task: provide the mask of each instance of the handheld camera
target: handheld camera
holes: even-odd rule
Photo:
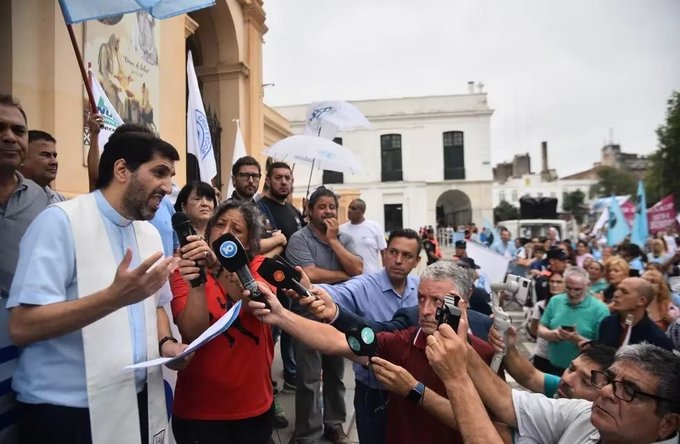
[[[455,332],[457,332],[462,313],[460,309],[457,306],[458,301],[460,300],[460,296],[454,296],[446,295],[442,307],[437,308],[436,316],[437,324],[439,325],[446,323],[450,325]]]
[[[531,297],[533,297],[532,286],[532,280],[527,278],[515,275],[508,274],[505,281],[507,283],[513,281],[517,283],[518,287],[517,291],[513,294],[512,299],[518,302],[523,306],[527,301]]]

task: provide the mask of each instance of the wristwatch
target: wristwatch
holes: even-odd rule
[[[407,399],[415,404],[420,404],[424,395],[425,385],[421,382],[417,382],[411,390],[407,396]]]
[[[170,341],[176,343],[178,343],[178,340],[171,336],[166,336],[159,341],[159,352],[161,355],[162,357],[162,347],[164,343]]]

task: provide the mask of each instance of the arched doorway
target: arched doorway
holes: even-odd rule
[[[448,190],[440,195],[436,204],[436,211],[437,225],[444,226],[452,225],[454,228],[462,224],[467,224],[472,222],[472,212],[470,199],[464,192],[457,190]]]

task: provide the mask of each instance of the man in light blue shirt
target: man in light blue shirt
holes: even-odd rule
[[[109,286],[89,295],[78,295],[79,281],[92,280],[78,275],[77,252],[71,217],[61,204],[49,207],[31,223],[20,245],[19,259],[7,305],[10,310],[10,333],[13,341],[22,348],[13,383],[20,404],[19,433],[21,442],[37,442],[49,436],[58,436],[65,442],[77,442],[81,437],[90,437],[90,409],[83,336],[82,329],[127,306],[132,362],[141,362],[147,359],[147,323],[156,321],[162,356],[175,356],[185,348],[174,340],[164,340],[171,336],[168,318],[162,307],[156,310],[157,318],[147,319],[143,310],[143,300],[159,291],[167,295],[168,277],[177,259],[167,258],[150,269],[162,256],[161,251],[148,258],[140,256],[133,220],[149,220],[154,216],[164,195],[170,192],[170,178],[174,173],[174,162],[180,157],[173,147],[155,136],[136,132],[112,135],[104,151],[99,165],[98,190],[92,195],[79,196],[80,202],[93,197],[107,238],[92,238],[92,248],[100,248],[108,242],[118,267],[113,281]],[[138,396],[144,397],[146,372],[140,370],[134,374]],[[147,440],[145,403],[140,402],[140,433],[143,443]],[[109,405],[112,424],[116,424],[118,411]],[[158,306],[168,301],[161,297]],[[120,332],[110,331],[112,338]]]
[[[326,289],[340,307],[366,319],[379,322],[390,320],[399,308],[418,305],[418,290],[419,278],[408,275],[417,264],[422,244],[419,236],[415,231],[408,229],[400,229],[391,231],[383,258],[384,267],[380,271],[355,277],[341,284],[333,285],[319,285]],[[382,388],[371,371],[355,363],[354,367],[356,380],[354,403],[360,442],[380,444],[384,442],[384,434],[386,419],[386,405],[390,394]]]
[[[492,245],[491,250],[501,255],[510,260],[515,260],[517,256],[515,245],[511,239],[511,235],[508,229],[504,228],[500,228],[500,234],[501,240],[498,242],[496,242]]]

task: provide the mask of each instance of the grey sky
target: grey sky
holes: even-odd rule
[[[274,106],[332,99],[349,100],[466,93],[468,80],[483,81],[494,111],[491,128],[493,164],[510,159],[516,153],[530,152],[534,171],[540,169],[540,140],[548,140],[550,166],[557,169],[560,176],[586,169],[599,159],[602,146],[612,127],[615,141],[625,152],[648,153],[656,149],[655,129],[664,119],[666,102],[673,89],[680,90],[680,1],[676,0],[420,0],[266,0],[267,26],[264,49],[264,81],[276,84],[265,89],[265,103]]]

